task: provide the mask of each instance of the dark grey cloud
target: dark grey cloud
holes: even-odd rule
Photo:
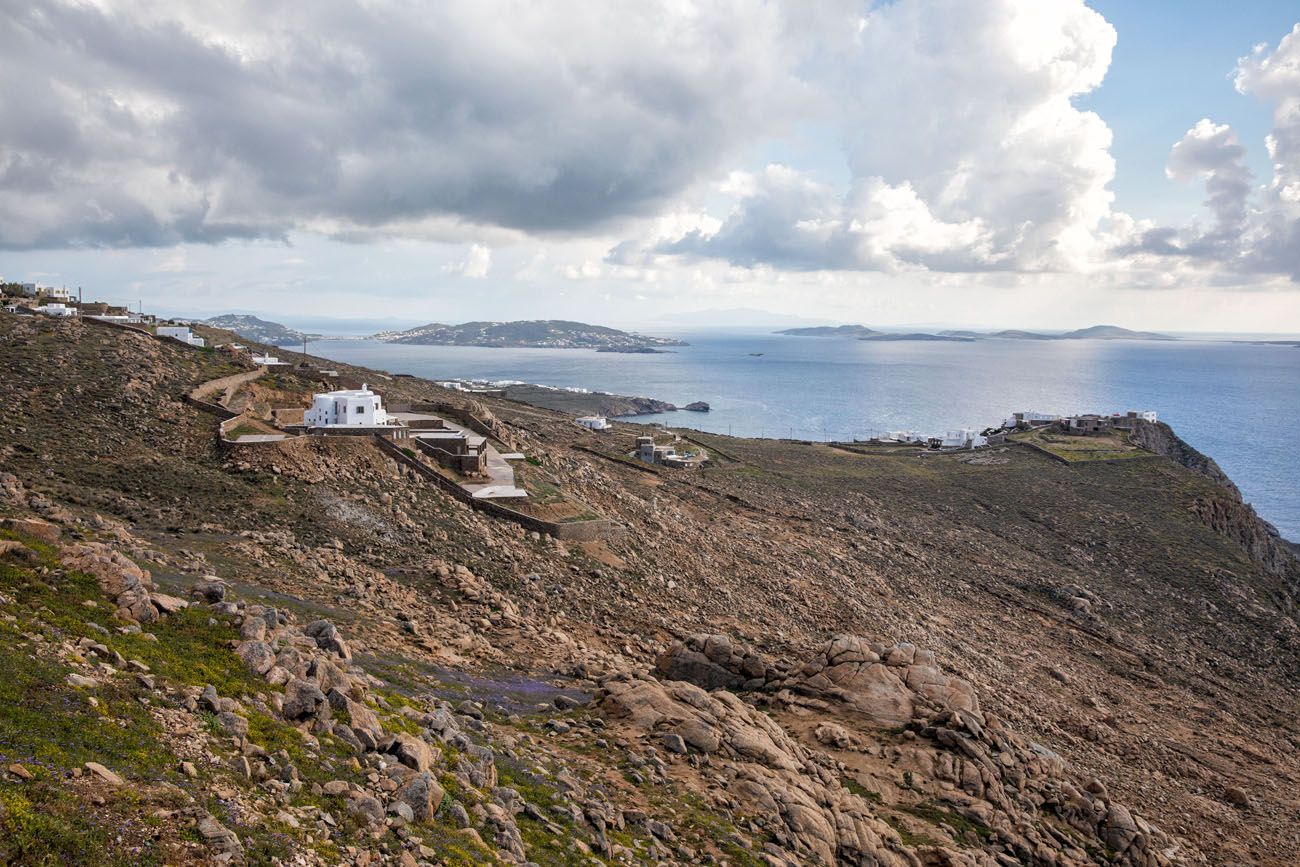
[[[290,3],[89,5],[39,0],[0,3],[0,32],[6,56],[0,70],[0,247],[143,246],[250,236],[278,237],[299,227],[365,238],[433,219],[544,233],[579,232],[654,210],[756,137],[781,125],[797,101],[794,48],[780,7],[723,1],[692,10],[652,3],[550,4],[411,4],[338,0],[304,9]]]

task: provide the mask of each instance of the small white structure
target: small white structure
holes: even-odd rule
[[[205,339],[193,334],[189,327],[183,326],[159,326],[156,330],[157,336],[169,337],[191,346],[198,347],[205,347]]]
[[[76,316],[78,312],[76,308],[69,307],[61,303],[51,303],[45,305],[36,307],[35,311],[40,314],[55,317],[72,317]]]
[[[1127,414],[1128,416],[1133,417],[1152,423],[1157,423],[1158,419],[1157,411],[1134,411],[1130,410]]]
[[[592,431],[600,431],[608,429],[610,427],[609,423],[605,417],[595,416],[577,417],[576,423]]]
[[[947,431],[942,439],[940,447],[946,449],[975,448],[984,446],[988,444],[988,438],[971,429],[957,429]]]
[[[903,443],[923,443],[928,441],[929,436],[913,431],[889,431],[884,438],[885,441],[889,441]]]
[[[363,385],[361,389],[336,391],[314,395],[313,406],[304,412],[304,422],[307,427],[361,427],[384,426],[390,423],[389,415],[383,407],[381,397]]]
[[[268,354],[261,355],[253,354],[250,358],[254,364],[265,366],[278,366],[286,364],[278,359],[278,357]]]
[[[41,290],[41,293],[45,298],[65,302],[72,300],[72,293],[65,287],[47,287]]]

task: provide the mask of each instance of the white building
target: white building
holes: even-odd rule
[[[1157,411],[1130,411],[1126,415],[1137,418],[1155,424],[1158,420]]]
[[[975,448],[984,446],[988,444],[988,439],[973,429],[958,429],[947,431],[941,441],[941,448]]]
[[[51,303],[42,306],[36,307],[35,310],[39,314],[56,317],[71,317],[76,316],[78,312],[76,308],[69,307],[61,303]]]
[[[361,389],[336,391],[314,395],[313,406],[304,412],[304,423],[309,427],[364,427],[389,425],[390,421],[388,413],[384,410],[380,396],[363,385]]]
[[[72,293],[65,287],[47,287],[41,290],[41,294],[48,299],[53,299],[57,301],[72,301]]]
[[[201,337],[194,335],[189,327],[179,326],[159,326],[156,330],[157,336],[169,337],[191,346],[198,347],[205,347],[205,340]]]
[[[254,354],[250,357],[254,364],[265,366],[279,366],[287,364],[279,360],[278,357],[268,354],[263,355]]]
[[[930,438],[925,435],[914,431],[904,431],[889,431],[884,438],[887,441],[906,443],[914,443],[925,442]]]
[[[1022,427],[1032,427],[1049,424],[1059,419],[1060,415],[1029,411],[1016,412],[1004,422],[1004,427],[1008,429],[1016,429]]]
[[[607,430],[610,426],[606,418],[598,416],[577,417],[576,423],[588,429],[595,431]]]

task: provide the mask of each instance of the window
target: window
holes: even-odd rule
[[[363,407],[359,405],[358,404],[355,408],[355,413],[359,414],[363,412]]]

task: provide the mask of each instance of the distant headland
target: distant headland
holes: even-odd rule
[[[1083,339],[1172,341],[1178,338],[1156,332],[1138,331],[1111,325],[1097,325],[1061,333],[1035,332],[1011,329],[992,332],[981,332],[965,330],[948,330],[931,333],[920,332],[908,333],[883,332],[858,324],[849,325],[803,327],[780,330],[777,334],[804,337],[829,337],[850,338],[869,341],[951,341],[966,342],[985,339],[1036,340],[1079,340]]]

